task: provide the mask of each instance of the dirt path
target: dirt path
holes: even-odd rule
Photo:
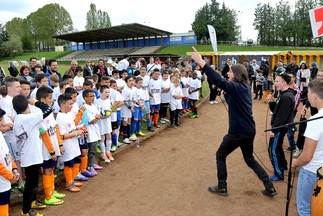
[[[168,128],[156,136],[146,141],[138,148],[130,148],[115,157],[115,161],[108,165],[104,165],[104,170],[99,172],[99,175],[83,185],[80,192],[76,194],[66,192],[67,196],[63,205],[59,206],[51,206],[41,211],[45,215],[156,215],[258,215],[284,215],[287,183],[274,183],[279,194],[273,198],[266,197],[261,194],[263,187],[262,183],[253,172],[244,162],[241,151],[237,150],[230,155],[227,160],[228,174],[228,197],[223,197],[212,194],[207,191],[208,186],[217,184],[215,154],[217,149],[228,129],[228,118],[226,110],[222,104],[210,105],[207,101],[199,110],[200,119],[180,119],[184,126],[176,129]],[[255,151],[267,167],[272,170],[268,155],[263,131],[265,127],[266,106],[263,102],[254,101],[254,115],[257,125],[257,133],[255,141]],[[18,215],[21,208],[21,200],[11,204],[11,215]],[[290,209],[290,215],[297,215],[295,199],[296,189],[294,189]],[[57,184],[57,191],[64,191],[62,181]],[[287,139],[283,145],[287,146]]]

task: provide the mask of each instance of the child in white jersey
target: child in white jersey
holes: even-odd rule
[[[126,84],[126,85],[122,92],[122,96],[124,100],[124,104],[121,108],[121,117],[123,125],[123,134],[124,140],[122,141],[126,144],[130,144],[131,143],[130,141],[135,139],[131,137],[130,136],[131,130],[131,122],[132,114],[134,111],[134,93],[132,89],[134,85],[134,81],[133,76],[129,76],[125,78]],[[130,140],[129,141],[129,136],[130,138]]]
[[[22,215],[37,215],[32,209],[32,202],[39,203],[35,199],[38,186],[39,174],[39,170],[43,162],[42,151],[42,142],[40,138],[40,126],[39,126],[43,119],[42,111],[38,108],[34,107],[35,111],[31,114],[30,111],[27,98],[22,95],[16,95],[12,101],[13,107],[17,114],[14,121],[13,132],[17,140],[17,147],[19,151],[20,163],[21,167],[25,168],[25,172],[26,178],[25,188],[23,198],[23,208]]]
[[[159,69],[155,68],[152,74],[152,80],[151,78],[148,84],[149,89],[149,93],[151,97],[150,102],[151,116],[151,121],[154,122],[154,126],[157,128],[161,128],[160,127],[158,124],[158,120],[160,107],[161,101],[161,81],[159,80],[159,76],[160,74]]]
[[[99,126],[98,124],[98,120],[102,118],[102,116],[99,111],[94,104],[93,105],[95,96],[94,91],[90,89],[83,91],[83,97],[85,101],[84,107],[85,105],[87,112],[87,116],[89,124],[87,126],[88,134],[87,141],[89,149],[88,156],[88,171],[97,175],[97,172],[94,170],[102,170],[102,167],[97,164],[96,165],[96,161],[97,145],[99,140],[101,139]]]
[[[136,87],[132,89],[134,89],[134,111],[132,114],[131,131],[131,137],[135,139],[137,139],[137,137],[135,133],[136,127],[137,129],[137,134],[141,136],[145,136],[145,134],[141,132],[141,120],[143,116],[143,111],[145,107],[145,93],[143,89],[142,88],[143,80],[141,77],[137,77],[135,81],[136,85]]]
[[[82,68],[81,66],[77,66],[76,69],[76,75],[73,80],[74,86],[78,93],[81,94],[83,90],[83,85],[84,81]]]
[[[192,79],[189,80],[189,95],[188,97],[191,109],[192,109],[192,113],[190,114],[190,118],[198,118],[196,103],[199,98],[199,91],[201,87],[201,83],[199,79],[197,79],[197,74],[195,70],[192,74]]]
[[[166,118],[167,112],[167,111],[170,101],[170,93],[171,85],[170,80],[168,77],[168,73],[169,72],[165,71],[162,73],[161,88],[161,101],[160,118],[160,122],[164,124],[170,121]]]
[[[102,116],[102,118],[98,120],[98,123],[100,131],[101,138],[100,143],[101,156],[103,160],[107,163],[108,163],[114,160],[110,151],[111,149],[111,134],[112,130],[111,125],[111,114],[112,112],[111,107],[110,94],[110,90],[108,86],[105,85],[101,86],[100,91],[101,96],[95,103],[96,106]]]
[[[175,79],[173,84],[175,85],[171,88],[170,92],[171,96],[170,100],[171,112],[171,126],[172,128],[176,128],[176,126],[182,126],[178,121],[179,115],[178,115],[179,113],[182,109],[182,99],[183,97],[182,90],[179,85],[180,85],[180,80],[176,78]]]
[[[185,71],[185,70],[181,70],[181,82],[182,92],[184,97],[182,98],[183,112],[189,112],[188,99],[189,98],[187,98],[189,94],[188,93],[189,84],[188,83],[189,79],[188,76],[188,72]],[[186,67],[184,68],[186,69]]]

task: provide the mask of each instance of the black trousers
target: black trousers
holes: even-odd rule
[[[160,118],[166,118],[167,112],[168,107],[169,103],[161,103],[160,112]]]
[[[217,87],[215,86],[214,90],[212,87],[212,83],[209,82],[208,85],[209,83],[210,94],[209,101],[215,101],[216,100],[217,92]]]
[[[176,125],[177,123],[178,125],[178,115],[181,110],[179,109],[177,109],[170,112],[170,118],[171,124],[174,124],[174,120]]]
[[[29,212],[31,208],[31,205],[32,201],[36,200],[36,195],[38,187],[39,173],[39,169],[40,169],[42,164],[36,164],[38,165],[33,165],[26,167],[25,166],[25,170],[26,180],[25,187],[23,195],[23,213],[25,214]]]
[[[305,144],[305,139],[304,135],[307,125],[306,121],[305,123],[301,123],[299,126],[299,129],[298,136],[296,144],[298,148],[298,149],[303,150],[304,142]],[[301,116],[300,121],[307,120],[304,117],[302,117]]]
[[[269,156],[273,166],[275,175],[277,175],[282,179],[284,179],[284,170],[287,169],[287,160],[286,162],[284,151],[282,146],[283,142],[285,136],[287,131],[286,130],[282,130],[276,133],[274,138],[270,138],[268,150]]]
[[[255,133],[244,133],[232,134],[228,133],[230,134],[225,135],[221,144],[216,154],[217,166],[218,174],[217,172],[218,180],[218,187],[221,189],[227,189],[227,176],[226,159],[229,154],[239,147],[240,147],[245,161],[248,166],[256,173],[258,177],[263,183],[266,189],[273,188],[273,185],[265,171],[253,157],[253,144],[255,136]]]
[[[258,97],[258,93],[259,95],[259,99],[261,99],[263,95],[263,86],[261,85],[257,85],[255,98],[257,98]]]

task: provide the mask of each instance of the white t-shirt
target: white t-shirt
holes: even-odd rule
[[[53,102],[57,101],[59,96],[61,95],[60,89],[58,85],[57,87],[55,87],[53,88],[53,92],[52,96]]]
[[[2,109],[6,112],[5,116],[6,115],[12,118],[15,118],[17,114],[13,107],[12,101],[13,99],[13,97],[12,97],[8,95],[7,94],[6,98],[3,99],[3,101],[1,109]]]
[[[74,86],[75,87],[82,87],[84,82],[84,78],[82,77],[75,76],[73,80]],[[81,91],[77,91],[80,95],[83,91],[82,89]]]
[[[160,69],[159,68],[156,64],[153,63],[153,64],[148,63],[150,64],[148,64],[146,70],[147,68],[147,74],[150,78],[150,75],[154,70],[156,68]]]
[[[110,88],[110,97],[111,105],[113,104],[121,98],[117,98],[117,91],[113,90],[115,89]],[[112,112],[111,115],[111,122],[116,122],[117,120],[117,112]]]
[[[56,100],[53,105],[52,108],[54,113],[57,114],[60,110],[60,108],[58,104],[58,101]]]
[[[189,85],[189,90],[192,91],[196,89],[201,88],[201,82],[200,80],[196,78],[197,79],[189,79],[188,83]],[[199,98],[199,91],[196,91],[194,92],[190,94],[189,94],[188,98],[194,100],[198,100]]]
[[[170,99],[170,106],[172,111],[178,109],[182,109],[182,99],[176,99],[172,96],[177,95],[183,95],[182,93],[182,89],[178,86],[179,87],[175,87],[173,86],[170,91],[171,98]]]
[[[42,142],[39,130],[40,128],[40,124],[43,119],[43,115],[42,111],[38,108],[34,107],[33,111],[29,114],[21,114],[17,115],[14,122],[13,131],[15,136],[17,140],[17,145],[19,152],[21,167],[27,167],[29,166],[43,163],[42,150]]]
[[[196,74],[197,72],[197,77],[200,78],[202,76],[201,71],[199,71],[195,70]]]
[[[64,113],[60,112],[57,114],[56,121],[61,135],[62,135],[76,131],[76,127],[74,121],[75,116],[74,116],[70,113]],[[78,138],[73,136],[74,137],[72,137],[68,139],[63,139],[63,146],[65,150],[65,151],[62,157],[63,157],[63,161],[66,162],[71,160],[80,155],[81,155],[80,149],[78,141]]]
[[[123,90],[121,95],[124,100],[124,105],[121,106],[121,117],[127,118],[131,118],[131,111],[128,106],[133,103],[134,91],[127,86],[123,89]]]
[[[75,103],[79,106],[77,107],[81,107],[84,106],[85,102],[85,101],[82,94],[79,94],[76,99],[76,102]],[[94,98],[96,98],[95,96]]]
[[[6,113],[3,119],[4,123],[13,123],[10,118],[15,118],[17,114],[13,108],[12,99],[14,98],[8,95],[7,96],[7,97],[3,99],[3,103],[1,108],[6,112]],[[11,130],[4,133],[4,137],[9,147],[10,146],[16,146],[16,138],[13,133],[13,130]],[[18,155],[13,155],[14,157]],[[11,153],[14,154],[14,152]]]
[[[127,69],[129,67],[129,63],[127,59],[121,59],[123,60],[119,61],[117,70],[118,69],[120,71],[124,69]]]
[[[38,90],[38,87],[37,87],[31,92],[30,96],[32,99],[36,99],[36,94]]]
[[[51,141],[55,151],[56,156],[60,156],[59,144],[57,136],[57,132],[56,127],[57,124],[53,113],[52,113],[46,117],[42,122],[42,126],[43,126],[45,130],[47,130]],[[51,157],[51,156],[43,140],[42,141],[42,150],[43,160],[45,161],[50,159]]]
[[[9,149],[4,139],[2,132],[0,132],[0,163],[2,163],[4,165],[7,170],[12,171],[12,162],[10,154]],[[0,193],[7,191],[11,189],[11,185],[10,181],[6,179],[0,175]]]
[[[118,79],[116,80],[117,84],[117,88],[121,88],[121,87],[125,88],[126,84],[126,82],[122,79]]]
[[[100,134],[101,135],[103,135],[111,133],[112,129],[111,124],[111,103],[110,99],[102,100],[100,97],[95,103],[95,105],[99,111],[102,116],[102,119],[100,119],[97,121],[99,126]],[[110,112],[110,116],[108,116],[106,115],[107,111]]]
[[[185,77],[181,77],[181,80],[184,86],[184,88],[182,88],[182,92],[184,97],[188,97],[189,93],[188,95],[188,88],[185,87],[186,84],[187,86],[189,78]]]
[[[143,105],[145,104],[145,92],[142,88],[138,88],[134,87],[133,90],[134,94],[133,98],[135,102],[136,101]],[[139,107],[139,105],[138,104],[134,104],[134,106]]]
[[[318,141],[317,144],[312,160],[307,164],[302,167],[305,169],[311,172],[316,173],[318,168],[320,168],[323,164],[323,119],[319,119],[317,120],[311,121],[307,123],[306,132],[305,130],[304,136],[313,140]],[[321,108],[318,112],[317,114],[316,114],[309,118],[311,119],[323,116],[323,108]]]
[[[149,97],[148,86],[150,78],[148,75],[146,75],[143,77],[139,75],[138,77],[141,77],[143,79],[143,83],[142,88],[144,90],[145,94],[145,101],[149,101]]]
[[[159,80],[150,79],[148,86],[150,94],[151,94],[152,98],[150,100],[150,105],[159,105],[161,102],[161,81]]]
[[[170,82],[169,80],[163,81],[165,80],[161,80],[161,103],[170,103],[170,90],[165,92],[163,92],[163,89],[168,88],[170,88],[171,87]]]
[[[98,110],[94,104],[90,105],[84,104],[87,110],[87,115],[89,124],[86,126],[88,130],[88,133],[87,142],[90,143],[96,142],[100,140],[101,139],[100,134],[101,136],[100,131],[98,123],[98,121],[95,122],[91,124],[90,123],[94,118],[95,120],[95,115],[100,114],[99,110]]]

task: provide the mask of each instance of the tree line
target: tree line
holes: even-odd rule
[[[21,55],[24,50],[38,50],[52,47],[56,45],[63,45],[65,41],[53,39],[52,36],[71,32],[75,31],[71,17],[68,11],[63,7],[56,3],[52,3],[44,6],[36,11],[31,13],[25,18],[18,18],[16,17],[9,21],[4,25],[0,25],[0,50],[2,56],[12,56]],[[112,25],[108,14],[106,11],[97,10],[95,4],[91,4],[86,19],[86,30],[108,27]]]
[[[293,6],[289,1],[283,0],[273,6],[269,3],[258,3],[254,13],[255,19],[253,24],[255,29],[258,31],[258,43],[262,45],[293,46],[323,46],[323,40],[319,38],[314,39],[312,32],[309,14],[309,10],[310,10],[323,5],[323,0],[296,0]]]

